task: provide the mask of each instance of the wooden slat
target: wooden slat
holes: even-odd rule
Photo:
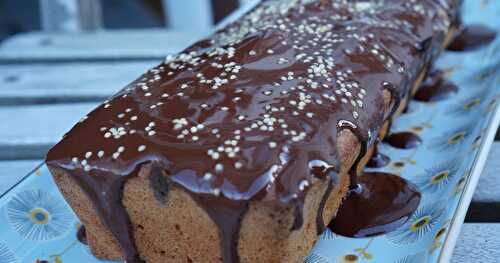
[[[451,263],[458,263],[470,262],[479,263],[493,263],[500,262],[500,223],[490,224],[485,223],[479,224],[474,224],[468,223],[463,226],[460,236],[455,248]]]
[[[64,1],[60,0],[40,0],[40,7],[41,25],[43,30],[48,31],[76,31],[79,29],[78,12],[78,2],[75,0]]]
[[[189,45],[202,37],[205,33],[195,31],[185,32],[157,29],[144,29],[142,30],[120,30],[98,31],[90,33],[47,33],[41,32],[27,33],[16,35],[4,41],[0,47],[0,63],[44,62],[49,61],[49,62],[88,61],[117,60],[121,61],[129,59],[133,60],[144,59],[164,59],[166,55],[177,53]]]
[[[115,93],[129,83],[139,76],[148,69],[160,63],[160,60],[149,60],[151,61],[119,63],[115,62],[85,63],[77,63],[18,65],[0,65],[0,105],[9,105],[70,102],[95,101],[101,101]]]
[[[83,116],[96,106],[97,103],[79,103],[75,104],[38,105],[26,106],[0,107],[0,159],[30,159],[43,158],[48,148],[60,140],[62,135],[66,132]]]
[[[26,175],[44,160],[39,159],[37,160],[29,160],[7,161],[0,161],[0,195],[1,195],[10,188],[17,183]]]
[[[42,30],[47,31],[60,31],[67,32],[83,30],[95,30],[101,28],[102,24],[102,18],[100,2],[99,0],[40,0],[40,11]]]
[[[168,27],[177,30],[189,31],[198,30],[202,30],[209,32],[212,28],[214,24],[212,13],[211,0],[185,0],[181,1],[177,0],[162,0]]]
[[[101,28],[103,24],[102,17],[102,11],[101,4],[100,0],[78,0],[78,14],[79,26],[81,30],[97,30]]]
[[[489,154],[487,162],[481,177],[479,179],[478,185],[474,194],[473,201],[470,206],[467,213],[466,220],[468,222],[500,222],[500,193],[499,189],[500,181],[500,164],[499,160],[500,152],[500,141],[496,141],[493,145]]]
[[[478,186],[474,195],[474,202],[489,203],[496,202],[500,203],[500,142],[494,142],[488,157],[487,164],[484,169],[483,173],[479,180]]]

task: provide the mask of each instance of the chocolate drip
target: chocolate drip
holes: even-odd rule
[[[135,247],[129,218],[121,202],[124,183],[138,172],[144,163],[154,160],[161,169],[152,172],[150,183],[159,202],[167,202],[169,183],[174,183],[191,194],[210,216],[219,228],[224,263],[238,262],[237,242],[241,222],[250,201],[266,197],[281,204],[291,205],[303,202],[314,175],[307,168],[308,160],[319,159],[331,164],[339,164],[337,136],[342,129],[350,129],[359,139],[361,147],[358,163],[372,144],[385,120],[382,83],[389,83],[393,101],[397,104],[405,96],[419,73],[437,53],[456,6],[453,0],[422,0],[417,3],[400,0],[387,0],[384,6],[347,1],[329,5],[328,1],[268,0],[261,3],[241,19],[152,69],[86,116],[48,153],[47,160],[50,167],[68,172],[89,197],[103,222],[117,240],[128,263],[141,262]],[[351,172],[351,185],[357,186],[357,175]],[[297,218],[303,218],[301,210],[296,209]],[[424,9],[425,13],[415,12],[415,8]]]
[[[317,214],[316,225],[317,223],[317,234],[319,235],[324,232],[325,228],[326,230],[326,225],[324,221],[323,214],[326,204],[327,201],[335,185],[332,181],[328,184],[328,185],[326,190],[320,202]]]
[[[395,132],[397,133],[392,133],[388,135],[388,136],[384,138],[384,142],[386,142],[392,146],[396,148],[403,149],[409,149],[414,148],[418,146],[422,143],[422,141],[419,136],[414,133],[410,132]]]
[[[294,210],[294,221],[290,230],[291,231],[299,230],[302,226],[304,221],[304,217],[303,212],[304,203],[305,202],[301,201],[297,203]]]
[[[76,181],[83,190],[92,201],[97,213],[102,220],[102,222],[108,229],[115,238],[119,245],[122,251],[124,259],[127,263],[144,263],[139,254],[135,246],[129,216],[122,203],[123,190],[125,182],[130,178],[136,176],[138,172],[138,167],[134,171],[130,171],[128,175],[119,175],[96,169],[89,172],[79,169],[73,169],[69,170]],[[48,165],[53,167],[53,163],[49,162]]]
[[[374,168],[378,168],[383,167],[389,164],[390,160],[390,157],[382,153],[378,150],[378,142],[374,147],[373,153],[370,159],[367,164],[367,167]]]
[[[342,204],[335,218],[330,222],[329,227],[334,233],[345,236],[358,238],[378,235],[386,233],[396,229],[405,223],[417,208],[421,198],[421,196],[416,187],[397,175],[378,172],[363,173],[358,179],[359,184],[357,188],[352,190],[347,198]]]
[[[151,172],[151,174],[149,178],[150,184],[151,189],[153,189],[155,197],[160,203],[165,204],[167,200],[168,192],[169,194],[170,186],[168,180],[163,174],[163,170],[159,167],[152,167]]]
[[[458,92],[458,87],[453,83],[449,81],[444,78],[444,72],[437,70],[432,70],[427,76],[415,94],[414,99],[418,101],[428,102],[432,102],[446,99]]]
[[[86,230],[84,225],[82,225],[78,228],[77,235],[77,240],[83,244],[86,245],[88,245],[88,242],[86,234]]]
[[[496,31],[487,27],[483,25],[470,25],[466,26],[462,26],[459,31],[455,35],[453,40],[447,48],[447,50],[452,51],[469,51],[478,49],[487,45],[491,43],[496,37]]]
[[[204,209],[215,223],[218,226],[221,243],[222,254],[224,263],[240,263],[238,253],[238,244],[239,234],[243,217],[248,209],[249,203],[248,201],[237,201],[228,199],[224,197],[215,197],[211,195],[196,195],[195,199]]]

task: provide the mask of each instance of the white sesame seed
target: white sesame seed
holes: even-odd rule
[[[88,151],[90,152],[86,152],[85,157],[87,159],[88,159],[92,156],[92,152]]]
[[[219,163],[218,162],[215,166],[215,171],[218,173],[222,173],[224,169],[223,165]]]
[[[211,174],[212,173],[206,172],[203,177],[203,180],[208,181],[212,179],[213,177],[213,175]]]
[[[273,141],[271,141],[270,143],[269,141],[269,146],[270,148],[274,148],[277,147],[277,143]]]
[[[299,190],[302,191],[308,186],[309,186],[309,182],[306,180],[302,180],[299,184]]]
[[[100,152],[99,150],[97,154],[99,158],[102,158],[104,155],[104,151],[100,150]]]
[[[146,146],[145,145],[141,145],[136,149],[140,152],[141,152],[145,150],[146,148]]]
[[[243,164],[240,162],[235,162],[234,166],[237,170],[238,169],[242,168]]]

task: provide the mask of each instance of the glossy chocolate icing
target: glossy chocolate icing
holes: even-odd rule
[[[342,203],[336,216],[330,223],[329,227],[334,233],[345,236],[358,238],[378,235],[386,233],[396,229],[407,221],[417,208],[420,201],[421,196],[417,188],[404,179],[397,175],[379,172],[366,172],[358,178],[358,187],[350,192],[349,197]]]
[[[81,243],[85,245],[88,245],[88,241],[86,235],[86,230],[84,225],[82,225],[78,228],[77,235],[77,240]]]
[[[386,138],[385,136],[384,141],[388,143],[390,145],[396,148],[403,149],[409,149],[414,148],[418,146],[422,143],[422,141],[418,135],[412,132],[396,132],[389,134]]]
[[[442,71],[438,70],[433,70],[428,73],[425,79],[417,91],[413,99],[419,101],[428,102],[432,102],[446,99],[458,92],[458,88],[455,84],[450,81],[446,80],[444,76],[446,74]]]
[[[371,157],[366,166],[372,168],[380,168],[385,166],[389,164],[390,162],[390,157],[382,153],[378,150],[378,142],[374,147],[374,149]]]
[[[264,198],[297,207],[295,224],[290,229],[300,228],[304,196],[313,180],[327,180],[330,185],[336,182],[328,174],[335,174],[340,166],[337,150],[337,131],[351,129],[362,144],[362,154],[373,143],[384,120],[383,89],[389,89],[396,104],[404,97],[420,72],[438,53],[445,34],[456,14],[456,0],[405,1],[401,0],[371,1],[268,0],[264,1],[238,21],[190,47],[180,54],[152,69],[84,117],[47,155],[47,164],[52,169],[60,169],[71,175],[92,201],[99,216],[121,246],[124,259],[129,263],[142,262],[135,246],[129,218],[121,200],[124,185],[129,178],[137,176],[144,164],[151,164],[156,175],[160,172],[169,178],[156,190],[160,202],[171,184],[182,187],[203,207],[219,228],[224,263],[238,262],[237,244],[240,225],[250,201]],[[329,168],[320,173],[308,164],[317,159]],[[356,177],[351,177],[351,183],[356,184]],[[318,221],[318,229],[325,228]]]
[[[469,51],[478,49],[487,45],[494,41],[496,37],[497,33],[495,30],[491,29],[486,26],[482,25],[469,25],[467,26],[461,26],[455,35],[453,40],[447,48],[447,50],[454,51]]]

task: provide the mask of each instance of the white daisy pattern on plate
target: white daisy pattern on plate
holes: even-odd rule
[[[49,240],[59,236],[68,230],[74,220],[74,218],[67,205],[47,192],[41,189],[34,189],[20,192],[11,198],[6,207],[8,220],[12,227],[24,238],[32,240]]]

